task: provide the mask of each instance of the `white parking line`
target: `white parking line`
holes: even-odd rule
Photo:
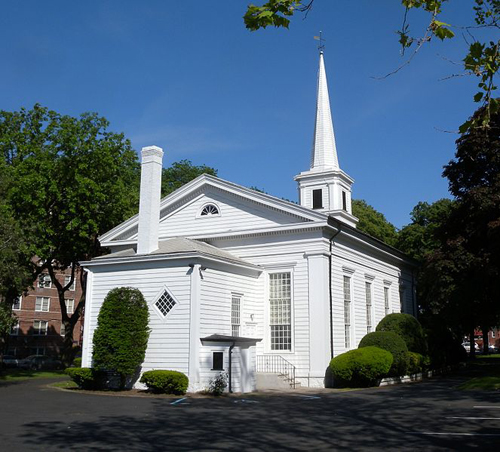
[[[481,436],[496,437],[500,437],[500,434],[475,433],[460,433],[434,432],[405,432],[408,434],[418,435],[443,436]]]
[[[180,403],[184,401],[185,399],[186,401],[186,397],[182,398],[170,403],[171,405],[175,405]]]
[[[474,420],[472,419],[479,420],[500,420],[500,418],[496,417],[446,417],[446,419],[459,419]]]

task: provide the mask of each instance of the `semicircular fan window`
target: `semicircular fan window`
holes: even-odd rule
[[[204,206],[200,214],[202,216],[210,216],[219,215],[219,210],[216,205],[212,204],[208,204]]]

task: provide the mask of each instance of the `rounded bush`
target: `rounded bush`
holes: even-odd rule
[[[74,367],[81,367],[82,358],[75,358],[72,363]]]
[[[99,372],[91,368],[72,367],[66,369],[65,372],[71,379],[73,381],[77,384],[79,388],[84,389],[90,390],[94,389],[98,386]]]
[[[148,326],[149,318],[148,306],[141,292],[132,288],[122,287],[111,290],[107,295],[99,312],[98,323],[93,340],[93,359],[94,367],[99,370],[114,371],[120,375],[122,388],[125,384],[126,378],[133,375],[144,360],[150,330]]]
[[[393,363],[387,375],[391,377],[402,376],[407,374],[409,364],[408,349],[403,339],[394,332],[385,331],[383,332],[373,332],[368,334],[363,337],[359,345],[359,348],[371,346],[378,347],[391,353],[393,357]]]
[[[421,373],[428,365],[428,357],[422,355],[418,353],[412,352],[408,352],[409,365],[408,370],[408,374],[412,374]]]
[[[392,331],[401,337],[405,342],[409,351],[418,353],[423,355],[427,353],[427,345],[423,329],[421,325],[416,318],[411,315],[403,313],[394,313],[386,316],[380,321],[376,328],[376,331]]]
[[[188,377],[181,372],[169,370],[153,370],[144,372],[140,380],[140,382],[146,385],[150,391],[157,393],[173,394],[180,395],[185,394],[187,390],[189,382]]]
[[[355,349],[337,356],[332,359],[329,366],[332,372],[335,386],[354,387],[364,387],[377,385],[379,380],[386,375],[391,367],[393,360],[391,353],[378,347],[369,346],[361,349]]]

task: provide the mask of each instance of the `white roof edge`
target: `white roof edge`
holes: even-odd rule
[[[321,228],[327,226],[327,221],[326,219],[322,221],[316,221],[305,223],[296,223],[284,226],[280,225],[276,226],[258,229],[246,229],[237,231],[191,235],[184,237],[195,240],[207,240],[217,238],[231,238],[246,235],[262,235],[276,233],[282,233]],[[121,240],[123,241],[101,242],[101,246],[108,247],[130,245],[135,245],[137,240]],[[159,241],[169,240],[170,239],[182,236],[177,235],[169,237],[160,237]]]
[[[170,204],[174,204],[177,199],[182,198],[185,194],[195,190],[205,182],[212,186],[225,189],[235,194],[245,194],[249,199],[272,208],[279,209],[287,213],[313,221],[316,220],[326,220],[327,215],[276,197],[264,193],[260,193],[248,188],[220,178],[206,174],[202,174],[165,197],[160,201],[160,212]],[[136,225],[138,218],[138,214],[135,215],[99,237],[102,246],[109,246],[109,242],[116,236],[121,234]]]
[[[185,253],[167,254],[145,255],[126,256],[99,260],[85,261],[80,262],[80,265],[84,268],[128,263],[151,262],[155,261],[174,260],[199,259],[205,261],[214,262],[261,273],[263,269],[250,263],[244,264],[221,258],[212,257],[199,252],[187,252]]]

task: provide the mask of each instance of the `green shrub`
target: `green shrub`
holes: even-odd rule
[[[221,373],[212,379],[209,384],[208,392],[213,395],[218,396],[222,395],[224,393],[225,389],[228,385],[228,374],[225,372],[221,372]]]
[[[390,369],[393,361],[392,353],[377,347],[369,346],[363,348],[352,350],[342,354],[332,359],[329,366],[332,372],[335,386],[364,387],[377,385],[379,380],[385,376]]]
[[[97,378],[96,371],[91,368],[71,367],[73,368],[66,368],[65,373],[82,389],[88,389],[86,390],[96,389],[97,383]]]
[[[81,367],[82,358],[75,358],[73,361],[73,366],[76,367]]]
[[[126,378],[134,375],[144,360],[150,330],[148,329],[149,315],[148,307],[141,292],[137,289],[121,287],[111,290],[107,295],[99,312],[98,323],[93,340],[93,361],[95,369],[117,372],[120,376],[121,389],[125,386]]]
[[[429,364],[429,360],[428,356],[424,356],[418,353],[412,352],[408,352],[409,364],[408,370],[408,374],[413,374],[420,373],[427,368]]]
[[[427,353],[427,345],[423,329],[421,325],[416,318],[411,315],[402,313],[394,313],[386,316],[380,321],[376,328],[376,331],[392,331],[401,337],[405,342],[409,351],[418,353],[423,355]]]
[[[145,384],[150,391],[157,393],[174,394],[181,395],[186,393],[188,387],[189,381],[187,376],[181,372],[169,370],[153,370],[144,372],[140,380],[140,382]]]
[[[409,360],[407,347],[403,339],[394,332],[385,331],[383,332],[373,332],[368,334],[363,337],[359,345],[359,348],[370,346],[378,347],[391,353],[393,357],[393,362],[387,376],[393,377],[406,375],[408,370]]]

